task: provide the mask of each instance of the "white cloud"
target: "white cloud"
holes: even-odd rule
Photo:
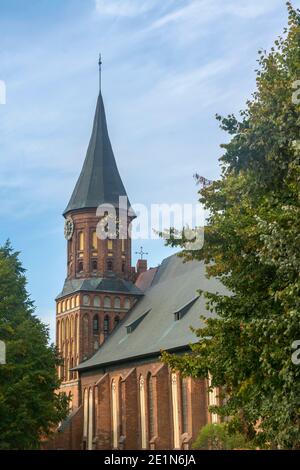
[[[148,0],[147,1],[137,0],[95,0],[96,4],[96,9],[99,14],[113,16],[117,16],[132,17],[137,16],[146,12],[153,8],[154,5],[152,1]]]

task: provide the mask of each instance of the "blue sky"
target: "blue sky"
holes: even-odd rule
[[[68,201],[82,165],[90,136],[98,89],[97,61],[99,52],[103,55],[102,87],[110,135],[120,172],[131,201],[148,205],[152,203],[196,203],[197,191],[192,175],[197,172],[211,179],[219,176],[218,158],[221,154],[219,145],[228,138],[218,127],[214,114],[238,113],[255,88],[255,72],[258,48],[269,48],[287,23],[285,0],[27,0],[0,0],[0,79],[7,83],[7,105],[0,105],[0,154],[1,162],[0,185],[0,243],[10,238],[15,249],[20,250],[23,263],[27,270],[29,291],[36,304],[38,315],[51,326],[52,338],[55,313],[54,298],[62,287],[66,270],[66,259],[62,212]],[[139,241],[134,243],[134,251],[142,244],[149,253],[149,265],[155,265],[171,253],[160,241]]]

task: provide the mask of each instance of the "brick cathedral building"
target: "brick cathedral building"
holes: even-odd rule
[[[105,216],[97,211],[99,205],[112,204],[120,220],[119,196],[127,196],[116,163],[108,133],[103,100],[100,92],[97,104],[92,134],[82,170],[64,215],[67,244],[67,277],[62,291],[56,299],[56,342],[65,363],[59,369],[59,375],[62,380],[61,390],[71,397],[71,413],[47,445],[50,449],[188,449],[202,426],[209,422],[216,422],[217,416],[209,413],[208,406],[218,403],[216,390],[210,390],[208,381],[181,377],[160,361],[161,349],[180,354],[189,349],[189,344],[197,340],[190,329],[191,325],[200,326],[199,314],[212,315],[205,309],[205,302],[197,293],[197,289],[223,292],[224,288],[215,280],[206,278],[204,264],[197,262],[185,263],[176,255],[167,258],[156,268],[147,269],[147,260],[139,259],[136,268],[131,265],[131,238],[98,238],[97,225]],[[128,226],[135,216],[128,202],[127,213]]]

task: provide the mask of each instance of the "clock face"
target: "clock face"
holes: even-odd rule
[[[70,218],[65,221],[64,233],[66,240],[70,240],[72,237],[74,230],[74,224],[72,220]]]

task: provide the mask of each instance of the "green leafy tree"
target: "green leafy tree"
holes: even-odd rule
[[[56,367],[60,361],[54,346],[49,346],[49,334],[48,329],[34,314],[34,307],[26,290],[26,280],[24,271],[18,257],[18,253],[12,250],[11,245],[7,242],[5,246],[0,248],[0,339],[5,341],[7,350],[6,365],[0,365],[0,449],[34,449],[39,448],[40,443],[68,413],[68,400],[66,396],[56,392],[60,384],[56,372]]]
[[[222,423],[220,424],[208,424],[204,426],[200,431],[198,436],[192,447],[195,449],[204,450],[227,450],[248,449],[252,449],[252,445],[251,442],[247,442],[244,435],[240,433],[236,432],[234,433],[230,432],[229,427],[227,423]]]
[[[204,329],[195,329],[199,341],[185,357],[177,357],[164,353],[162,359],[184,374],[207,378],[209,370],[213,378],[212,385],[220,387],[226,400],[216,410],[220,416],[231,416],[231,429],[240,430],[250,439],[255,438],[258,445],[274,448],[300,448],[300,366],[292,362],[292,343],[300,338],[300,229],[299,185],[300,181],[300,98],[299,88],[300,72],[300,13],[288,2],[288,26],[269,53],[260,50],[257,74],[257,89],[238,119],[233,114],[225,118],[218,117],[222,128],[231,135],[230,143],[222,145],[224,153],[220,160],[222,170],[220,179],[200,190],[200,200],[209,212],[203,249],[197,251],[183,250],[182,255],[186,260],[197,259],[207,262],[207,274],[221,280],[232,294],[227,296],[205,292],[208,309],[216,311],[217,317],[206,321]],[[167,243],[184,247],[184,237],[177,241],[172,235]]]

